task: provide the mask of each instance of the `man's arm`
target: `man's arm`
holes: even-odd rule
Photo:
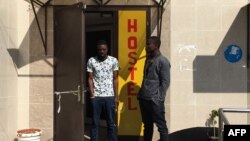
[[[159,75],[160,81],[160,87],[159,89],[163,97],[165,97],[166,92],[170,84],[170,65],[168,61],[166,60],[161,62],[160,75],[159,73],[160,77]]]
[[[94,94],[94,86],[93,77],[93,73],[92,72],[88,72],[88,81],[90,93],[90,98],[94,98],[95,97]]]
[[[113,72],[113,86],[115,99],[115,103],[116,109],[119,103],[118,92],[118,71],[116,70],[114,71]]]

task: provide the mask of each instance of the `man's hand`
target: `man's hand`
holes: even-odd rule
[[[115,97],[115,102],[114,100],[115,104],[114,102],[115,106],[115,110],[117,111],[119,105],[119,101],[118,97]]]

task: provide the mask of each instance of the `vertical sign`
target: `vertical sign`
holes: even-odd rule
[[[119,30],[118,37],[119,35],[118,42],[119,40],[118,47],[118,56],[120,68],[119,73],[119,97],[120,103],[118,109],[118,135],[131,136],[142,136],[142,128],[143,128],[142,124],[140,111],[139,104],[137,100],[137,94],[141,84],[143,76],[143,70],[145,58],[146,33],[146,11],[125,11],[121,10],[123,11],[119,11]]]

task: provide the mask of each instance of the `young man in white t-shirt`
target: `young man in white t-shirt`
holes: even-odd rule
[[[118,60],[114,57],[108,55],[108,47],[106,41],[102,40],[100,40],[97,44],[97,51],[98,55],[89,59],[87,65],[88,78],[88,82],[90,90],[90,101],[92,108],[92,118],[91,137],[91,141],[98,141],[98,129],[102,107],[104,106],[108,128],[107,129],[107,141],[114,141],[116,140],[115,129],[115,109],[117,108],[118,104],[118,68],[119,70],[118,64]]]

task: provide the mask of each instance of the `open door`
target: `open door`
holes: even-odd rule
[[[63,7],[54,7],[54,24],[55,34],[54,38],[55,44],[54,57],[55,55],[54,78],[54,88],[55,92],[54,103],[54,141],[82,141],[84,134],[84,124],[83,107],[84,99],[82,98],[83,86],[85,86],[84,79],[85,81],[85,62],[83,58],[85,58],[85,49],[84,47],[85,41],[84,33],[85,35],[84,24],[84,14],[82,10],[83,4],[80,3],[75,5]]]

